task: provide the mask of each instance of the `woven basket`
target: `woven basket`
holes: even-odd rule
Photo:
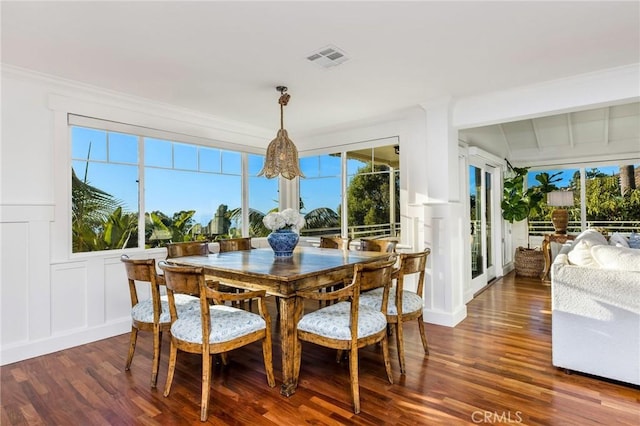
[[[543,252],[540,250],[517,247],[515,254],[515,266],[516,276],[529,277],[540,277],[544,269],[544,259]]]

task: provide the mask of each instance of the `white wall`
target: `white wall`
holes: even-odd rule
[[[71,255],[69,247],[70,162],[66,113],[70,112],[187,134],[197,137],[264,148],[272,130],[251,128],[176,108],[4,67],[2,71],[2,137],[0,153],[0,331],[1,365],[126,332],[130,330],[129,303],[125,277],[117,255],[99,253]],[[392,136],[400,136],[400,155],[403,173],[401,193],[403,240],[416,248],[433,247],[429,262],[425,316],[431,322],[453,326],[467,315],[462,293],[469,278],[465,268],[468,259],[461,255],[469,221],[462,204],[469,194],[460,194],[460,167],[458,153],[457,128],[491,123],[520,116],[556,111],[560,108],[579,108],[617,99],[621,100],[640,96],[632,85],[617,72],[618,83],[607,82],[607,73],[575,82],[569,79],[552,85],[555,90],[526,88],[469,99],[429,101],[390,120],[299,140],[301,146],[328,146]],[[162,257],[162,250],[143,255]],[[526,102],[527,95],[536,102]]]
[[[2,134],[0,156],[0,365],[123,333],[130,330],[130,303],[126,278],[117,253],[70,254],[70,152],[67,121],[68,112],[191,135],[201,141],[214,140],[224,143],[249,146],[261,153],[271,133],[266,130],[244,127],[183,110],[93,88],[54,79],[11,68],[3,67],[2,72]],[[163,257],[163,250],[147,253],[137,249],[127,251],[131,255]]]

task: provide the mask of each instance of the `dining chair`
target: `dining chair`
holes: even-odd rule
[[[338,235],[339,236],[320,236],[320,242],[319,247],[321,248],[342,249],[345,241],[342,237]],[[351,241],[350,237],[346,239],[346,247],[348,251],[349,245]]]
[[[304,315],[299,321],[296,328],[295,377],[299,377],[303,341],[335,349],[339,352],[348,351],[349,356],[350,384],[354,411],[357,415],[360,411],[359,383],[358,372],[358,349],[370,345],[381,342],[385,368],[389,382],[393,383],[388,346],[386,310],[386,303],[378,309],[359,304],[360,292],[380,288],[383,293],[383,299],[387,303],[395,256],[391,256],[390,259],[374,263],[354,265],[354,275],[351,283],[336,291],[324,293],[311,290],[297,292],[298,297],[321,300],[337,300],[338,302]]]
[[[239,237],[237,238],[222,239],[217,241],[219,244],[219,251],[220,253],[236,251],[241,251],[254,249],[251,244],[252,237]],[[250,311],[252,310],[252,302],[249,298],[249,300],[244,302],[246,308]],[[220,284],[221,291],[228,291],[233,288],[233,287],[222,284]],[[242,289],[236,288],[235,291],[238,292],[242,292]]]
[[[208,256],[210,253],[209,243],[206,241],[191,241],[187,242],[168,243],[166,246],[167,250],[166,259],[170,259],[188,256]],[[227,292],[240,292],[242,289],[222,284],[220,284],[217,290]]]
[[[230,351],[261,340],[267,382],[270,387],[275,387],[272,357],[271,321],[266,307],[264,290],[239,293],[226,293],[215,290],[207,284],[202,268],[171,265],[162,260],[159,264],[164,273],[168,296],[171,321],[171,344],[169,364],[164,396],[169,396],[175,370],[178,350],[190,353],[201,354],[202,362],[201,421],[207,421],[212,370],[212,356]],[[177,309],[177,297],[186,294],[197,294],[199,298],[199,309],[183,312]],[[254,298],[258,300],[259,314],[225,305],[226,301],[238,302],[247,298]],[[213,299],[218,304],[210,305],[208,299]]]
[[[234,251],[250,250],[254,247],[251,246],[251,237],[241,237],[239,238],[234,238],[218,240],[220,253]]]
[[[391,288],[388,300],[387,313],[387,322],[395,328],[397,349],[401,373],[406,375],[403,328],[404,323],[413,320],[417,320],[425,354],[429,355],[428,343],[424,328],[423,313],[423,293],[426,263],[431,250],[427,247],[424,251],[413,253],[403,253],[399,255],[399,265],[394,274],[396,278],[396,285]],[[379,288],[361,294],[360,304],[378,310],[383,303],[384,294]],[[404,289],[405,277],[410,275],[417,275],[417,288],[415,292]]]
[[[343,249],[344,246],[348,251],[351,240],[350,236],[345,240],[339,235],[334,236],[320,236],[320,241],[319,248],[339,249]],[[319,291],[325,291],[327,290],[332,291],[343,286],[342,282],[327,286]],[[326,301],[317,301],[320,307],[330,304],[330,302]],[[346,243],[346,245],[342,245]]]
[[[360,239],[360,250],[363,251],[385,252],[392,253],[394,252],[398,241],[390,239]]]
[[[167,254],[166,258],[168,259],[187,256],[205,256],[210,253],[208,241],[189,241],[185,242],[168,243],[166,246],[167,250]]]
[[[136,346],[138,331],[151,331],[153,335],[153,359],[152,364],[151,387],[155,388],[157,384],[157,379],[161,349],[162,333],[170,329],[170,317],[167,295],[160,295],[160,286],[164,284],[164,280],[159,279],[156,269],[155,259],[131,259],[126,255],[122,255],[121,260],[125,266],[130,291],[132,323],[129,348],[125,369],[129,372]],[[185,295],[181,295],[176,301],[176,307],[182,311],[197,308],[199,302],[197,298]],[[146,283],[150,291],[150,298],[142,299],[139,294],[136,283]]]

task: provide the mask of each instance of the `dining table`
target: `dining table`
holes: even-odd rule
[[[295,393],[297,382],[297,369],[295,363],[296,339],[295,335],[296,325],[304,309],[304,301],[297,294],[298,290],[320,289],[352,277],[355,264],[375,262],[389,257],[391,253],[356,251],[298,246],[291,257],[275,257],[272,249],[266,248],[220,253],[212,253],[206,256],[188,256],[169,259],[170,263],[184,266],[201,267],[206,276],[235,287],[254,290],[265,290],[267,294],[277,296],[279,300],[279,316],[282,362],[282,377],[281,394],[287,397]]]

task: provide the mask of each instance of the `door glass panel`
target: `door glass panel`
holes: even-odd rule
[[[486,207],[485,211],[486,235],[486,261],[487,267],[493,266],[492,251],[492,227],[491,229],[492,221],[492,203],[489,201],[492,200],[492,187],[491,172],[485,172],[485,201]]]
[[[470,205],[470,211],[471,247],[471,261],[472,279],[483,273],[482,240],[481,226],[482,218],[482,199],[481,184],[482,174],[481,169],[470,165],[469,170],[470,183],[469,181]]]

